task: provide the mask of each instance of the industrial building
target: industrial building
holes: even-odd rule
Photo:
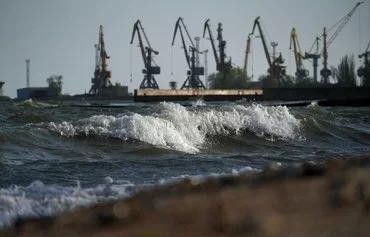
[[[17,99],[21,100],[32,99],[44,99],[48,98],[48,87],[27,87],[29,88],[25,88],[17,89]]]

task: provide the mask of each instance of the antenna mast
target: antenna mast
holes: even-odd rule
[[[25,60],[26,64],[26,83],[28,89],[30,86],[30,59],[27,59]]]

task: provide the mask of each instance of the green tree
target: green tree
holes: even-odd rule
[[[278,87],[278,81],[271,75],[262,75],[257,79],[262,82],[262,87],[267,88],[274,88]]]
[[[63,76],[61,75],[52,75],[46,79],[46,81],[48,84],[48,93],[50,97],[59,97],[61,94],[63,82],[62,83]]]
[[[341,60],[338,66],[336,71],[332,72],[332,74],[336,77],[338,85],[345,86],[356,86],[356,77],[355,66],[355,62],[353,54],[351,55],[345,55]]]
[[[244,71],[240,68],[232,68],[231,70],[226,73],[220,73],[220,72],[209,75],[208,79],[210,87],[210,89],[244,89],[248,87],[248,82],[249,84],[250,79],[249,77],[245,75]]]

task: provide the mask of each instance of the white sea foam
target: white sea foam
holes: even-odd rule
[[[32,99],[29,99],[22,101],[15,105],[18,107],[31,107],[38,108],[53,107],[57,107],[57,105],[50,104],[42,102],[37,102],[32,100]]]
[[[158,182],[162,185],[164,185],[181,182],[186,179],[190,180],[193,182],[200,183],[210,178],[215,178],[231,176],[236,176],[254,172],[258,172],[262,171],[261,169],[250,167],[252,166],[248,166],[238,169],[233,169],[229,172],[216,173],[212,173],[205,175],[181,175],[162,179]]]
[[[266,107],[261,105],[255,104],[248,106],[239,105],[217,109],[200,110],[187,108],[178,104],[162,102],[161,104],[160,113],[145,116],[139,114],[114,116],[98,115],[75,122],[49,123],[48,128],[53,131],[58,132],[61,136],[72,137],[80,135],[94,135],[119,138],[123,140],[130,139],[139,140],[157,146],[176,150],[188,153],[197,153],[206,142],[206,135],[218,135],[239,134],[244,130],[249,130],[257,135],[271,140],[278,139],[301,139],[300,131],[301,123],[290,113],[288,108],[284,106],[276,106]]]
[[[63,212],[72,210],[77,208],[90,206],[100,202],[112,201],[128,197],[140,190],[150,187],[156,184],[144,184],[137,186],[126,180],[114,180],[108,176],[102,180],[102,184],[89,188],[82,187],[78,181],[75,187],[68,187],[57,185],[47,185],[39,181],[35,181],[27,186],[21,186],[13,185],[5,189],[0,189],[0,229],[11,225],[18,217],[25,218],[56,215]],[[231,170],[230,172],[218,173],[213,173],[205,175],[181,175],[174,177],[170,177],[160,180],[158,184],[164,185],[181,182],[186,179],[194,183],[200,183],[210,178],[216,178],[225,176],[238,175],[251,172],[257,172],[261,170],[247,166],[238,170]]]
[[[39,181],[35,181],[28,186],[24,187],[14,185],[6,189],[0,189],[0,228],[8,226],[18,217],[31,217],[48,216],[71,210],[80,207],[88,206],[103,201],[115,200],[129,195],[128,188],[135,186],[129,182],[115,182],[109,177],[105,178],[106,184],[99,185],[93,188],[83,188],[78,184],[74,187],[65,187],[57,185],[46,185]]]

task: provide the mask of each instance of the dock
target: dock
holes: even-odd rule
[[[252,100],[263,100],[263,89],[246,89],[224,90],[210,90],[190,89],[186,90],[158,89],[140,89],[134,91],[134,102],[148,102],[171,101],[184,101],[201,98],[206,101],[234,101],[243,99]]]

